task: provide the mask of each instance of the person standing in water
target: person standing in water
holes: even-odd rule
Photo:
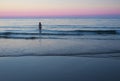
[[[41,34],[42,29],[42,25],[40,21],[39,24],[39,30]]]

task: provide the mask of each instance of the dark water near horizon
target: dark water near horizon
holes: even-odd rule
[[[90,39],[107,40],[120,40],[120,19],[91,19],[69,18],[49,18],[31,19],[19,19],[15,18],[17,19],[0,19],[0,38],[6,38],[23,39],[57,39]],[[40,22],[42,22],[42,32],[39,31],[38,24]]]

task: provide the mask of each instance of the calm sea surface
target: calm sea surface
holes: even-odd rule
[[[22,39],[56,39],[89,39],[106,40],[120,40],[120,19],[90,19],[72,18],[49,18],[25,19],[21,19],[15,18],[17,19],[0,19],[0,38],[5,38]],[[38,24],[40,21],[42,24],[42,32],[39,31]]]

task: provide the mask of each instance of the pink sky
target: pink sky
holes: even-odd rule
[[[94,16],[105,15],[119,15],[120,14],[119,10],[101,10],[103,9],[99,10],[101,9],[97,10],[99,9],[95,9],[93,10],[57,10],[53,11],[55,10],[38,11],[40,10],[34,11],[35,10],[31,11],[4,11],[0,12],[0,17],[8,17],[13,16],[11,17],[23,16],[27,17],[28,16],[92,16],[96,15]]]
[[[119,5],[120,1],[118,0],[111,0],[107,1],[103,0],[90,0],[92,1],[88,0],[65,0],[63,1],[51,0],[51,3],[50,0],[43,0],[45,1],[37,0],[30,0],[32,1],[24,0],[19,0],[21,1],[13,0],[9,1],[7,0],[3,0],[5,1],[0,1],[0,17],[28,17],[33,16],[31,17],[36,16],[36,17],[39,16],[91,16],[108,15],[120,15],[120,7]]]

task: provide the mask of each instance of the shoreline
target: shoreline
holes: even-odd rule
[[[89,40],[73,39],[68,39],[70,40],[62,39],[39,39],[33,40],[17,39],[0,39],[0,57],[11,57],[28,56],[91,56],[91,57],[93,56],[108,57],[106,56],[111,57],[109,56],[114,57],[118,57],[116,56],[120,57],[120,48],[119,50],[120,46],[119,40]]]
[[[120,79],[119,74],[120,76],[120,69],[119,71],[120,65],[120,53],[112,53],[115,52],[119,52],[120,45],[119,40],[87,40],[73,39],[69,40],[63,39],[46,39],[36,40],[10,39],[0,39],[0,56],[8,56],[6,57],[0,57],[0,66],[1,64],[0,71],[0,81],[119,81]],[[68,55],[73,53],[73,56]],[[101,53],[105,53],[104,54],[99,54]],[[106,53],[108,53],[109,54],[105,54]],[[46,56],[44,55],[47,54]],[[83,55],[78,55],[81,54]]]
[[[42,57],[40,56],[45,57],[51,57],[49,56],[57,57],[55,56],[60,57],[70,57],[68,56],[73,57],[84,57],[95,58],[93,57],[98,58],[120,58],[120,53],[108,53],[102,54],[98,53],[100,54],[36,54],[38,55],[34,54],[28,54],[14,55],[0,55],[0,58],[5,57]]]

